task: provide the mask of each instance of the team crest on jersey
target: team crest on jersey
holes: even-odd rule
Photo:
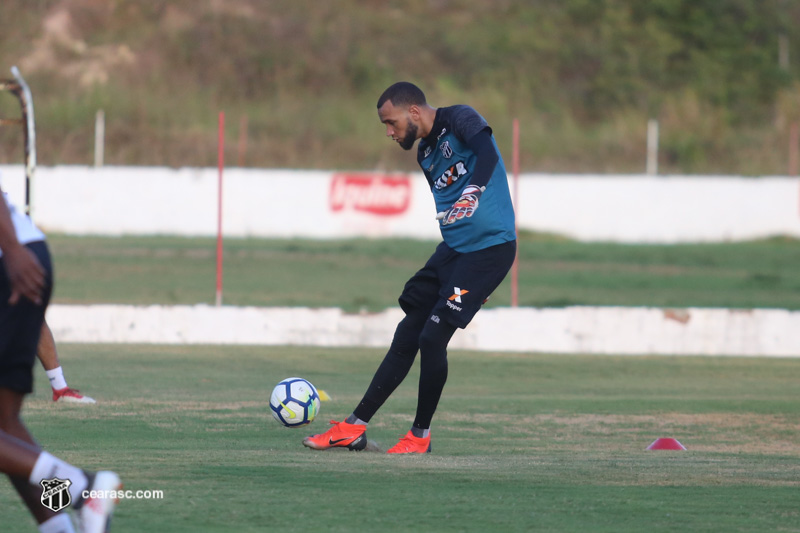
[[[438,191],[454,183],[468,173],[463,161],[460,161],[447,169],[435,182],[434,186]]]
[[[452,147],[450,146],[449,141],[445,141],[440,145],[440,149],[444,158],[449,159],[452,157],[453,153]]]

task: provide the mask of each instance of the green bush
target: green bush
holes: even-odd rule
[[[394,3],[298,0],[293,2],[182,0],[51,1],[4,0],[0,17],[11,22],[0,35],[0,70],[18,64],[35,92],[40,163],[47,165],[92,163],[94,112],[105,110],[107,164],[215,166],[218,111],[225,111],[227,119],[227,162],[250,166],[367,169],[380,168],[415,169],[414,160],[386,141],[374,109],[376,98],[389,83],[403,78],[421,84],[433,105],[472,104],[490,121],[506,158],[510,160],[512,119],[521,121],[521,164],[524,171],[581,172],[643,172],[646,124],[651,117],[661,120],[661,171],[665,173],[781,174],[787,172],[789,127],[798,117],[796,57],[800,57],[800,4],[779,0],[544,0],[535,1],[415,0],[398,7]],[[0,164],[21,161],[21,139],[4,130],[0,135]],[[13,99],[0,94],[0,116],[15,112]]]

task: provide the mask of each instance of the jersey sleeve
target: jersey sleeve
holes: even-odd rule
[[[492,140],[491,134],[488,127],[479,131],[474,135],[470,139],[467,143],[468,147],[475,153],[476,160],[472,175],[469,184],[479,187],[485,187],[488,183],[500,158],[499,154]]]
[[[469,106],[463,105],[456,105],[452,109],[451,121],[454,133],[465,143],[469,141],[474,135],[487,128],[490,134],[491,129],[486,121],[476,110]]]

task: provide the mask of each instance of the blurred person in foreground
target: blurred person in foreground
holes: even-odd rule
[[[69,533],[75,531],[70,517],[65,511],[71,506],[78,516],[80,531],[93,533],[105,531],[117,500],[104,496],[122,488],[117,474],[107,471],[89,473],[50,454],[40,448],[20,418],[24,396],[33,390],[33,372],[42,325],[52,289],[52,266],[44,235],[26,215],[9,203],[6,194],[0,200],[0,472],[6,474],[35,519],[41,533]]]
[[[379,120],[385,125],[387,134],[405,150],[411,150],[418,139],[417,158],[433,195],[443,240],[425,265],[407,282],[398,301],[406,316],[397,326],[392,343],[365,394],[352,413],[342,422],[331,421],[332,427],[324,433],[304,438],[303,445],[318,450],[340,447],[362,451],[367,445],[366,431],[368,423],[409,372],[418,352],[420,356],[420,373],[416,414],[411,430],[386,452],[394,455],[431,452],[430,426],[448,375],[447,347],[457,328],[465,328],[510,270],[516,255],[515,221],[505,168],[488,122],[471,107],[464,105],[436,108],[429,105],[423,92],[410,82],[399,82],[386,89],[377,102]]]
[[[69,387],[66,381],[56,346],[53,334],[49,326],[45,321],[42,325],[39,342],[37,350],[37,357],[44,369],[51,385],[53,402],[68,403],[93,404],[97,402],[91,397],[81,394],[79,390]]]

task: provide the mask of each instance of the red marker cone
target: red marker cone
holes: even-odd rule
[[[677,440],[673,438],[659,438],[646,448],[648,450],[673,450],[684,451],[688,449],[684,446]]]

